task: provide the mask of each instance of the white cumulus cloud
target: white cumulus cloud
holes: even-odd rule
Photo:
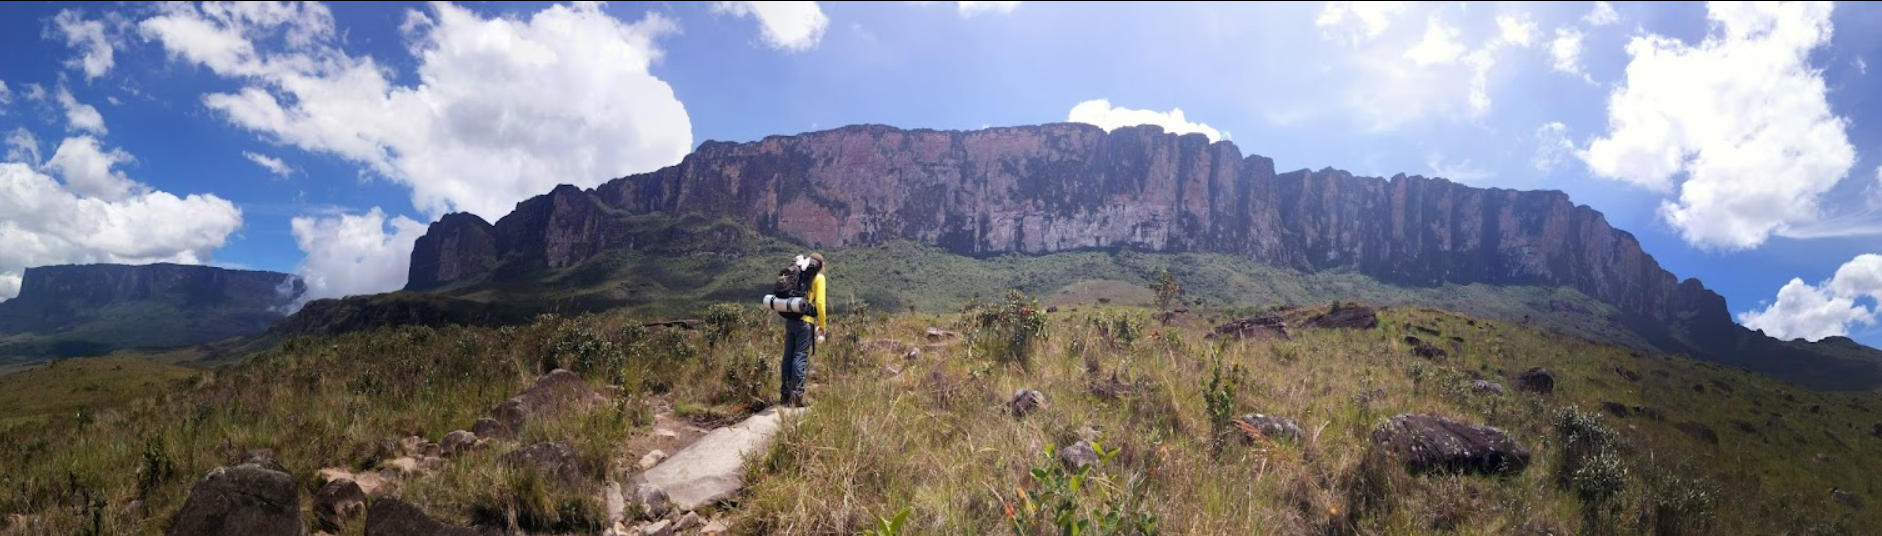
[[[1019,7],[1021,1],[957,1],[959,16],[966,18],[988,13],[1001,14],[1011,13]]]
[[[0,300],[16,296],[25,268],[45,265],[107,262],[133,264],[160,262],[199,264],[210,261],[212,252],[224,245],[228,236],[241,226],[241,212],[231,203],[213,195],[190,195],[183,197],[139,187],[137,193],[116,201],[78,195],[23,162],[0,163],[0,252]]]
[[[286,177],[291,175],[294,171],[294,169],[278,158],[252,152],[244,151],[243,154],[247,159],[275,175],[279,177]]]
[[[84,131],[102,135],[107,132],[103,117],[94,106],[78,102],[74,96],[66,89],[61,86],[55,97],[59,104],[64,108],[70,129],[76,131]]]
[[[104,22],[96,20],[86,20],[78,10],[68,9],[59,12],[53,19],[53,25],[64,39],[67,45],[80,50],[80,56],[69,61],[68,65],[82,70],[88,80],[104,75],[114,66],[114,46],[107,36]]]
[[[495,222],[519,202],[565,183],[588,188],[617,177],[676,164],[692,147],[690,119],[669,85],[648,72],[662,54],[655,41],[678,30],[670,20],[652,12],[634,24],[616,20],[595,3],[550,6],[525,17],[487,18],[449,3],[431,4],[426,12],[410,11],[400,27],[417,72],[405,78],[372,57],[344,52],[331,15],[322,4],[208,4],[172,5],[138,25],[143,36],[160,42],[169,55],[244,84],[238,91],[204,95],[203,104],[229,121],[283,145],[339,156],[411,189],[411,204],[430,219],[451,212],[470,212]],[[364,215],[308,216],[293,221],[295,238],[310,259],[297,270],[309,283],[309,299],[398,288],[404,283],[411,242],[425,229],[421,223],[377,210]]]
[[[402,216],[387,217],[378,206],[363,214],[341,214],[333,216],[302,216],[291,219],[290,228],[298,246],[307,255],[296,269],[308,287],[302,301],[392,291],[403,287],[406,282],[413,243],[426,231],[426,225]]]
[[[1160,126],[1167,132],[1179,134],[1200,133],[1208,137],[1212,142],[1228,139],[1229,133],[1220,131],[1206,124],[1189,121],[1180,108],[1173,108],[1170,112],[1115,107],[1106,99],[1096,99],[1079,103],[1070,110],[1067,121],[1096,125],[1108,131],[1121,127],[1148,124]]]
[[[2,80],[0,80],[0,115],[4,115],[6,110],[5,107],[11,103],[12,98],[12,94],[6,83]]]
[[[231,122],[291,146],[338,155],[411,188],[413,205],[432,218],[454,211],[471,212],[493,221],[513,210],[515,203],[564,183],[590,188],[609,179],[677,163],[692,147],[689,117],[669,85],[648,73],[661,54],[653,40],[677,30],[670,21],[654,13],[631,25],[609,17],[595,3],[548,7],[526,19],[486,18],[451,4],[433,4],[430,14],[410,12],[403,29],[417,62],[416,85],[395,85],[387,68],[370,57],[352,57],[336,47],[331,17],[323,8],[286,12],[249,13],[209,4],[200,9],[183,5],[139,25],[174,56],[250,84],[236,92],[205,95],[204,104]],[[265,50],[258,39],[285,32],[291,45],[280,51]]]
[[[1741,4],[1709,3],[1708,16],[1714,23],[1710,36],[1696,46],[1654,34],[1634,38],[1626,48],[1631,57],[1624,83],[1609,96],[1609,131],[1578,154],[1596,174],[1679,196],[1662,202],[1660,215],[1692,245],[1727,250],[1754,249],[1772,235],[1819,219],[1818,199],[1849,174],[1856,154],[1844,131],[1849,122],[1833,113],[1827,101],[1825,81],[1808,60],[1811,51],[1830,42],[1832,5],[1825,3]]]
[[[1534,39],[1538,30],[1537,23],[1526,18],[1504,15],[1499,15],[1495,19],[1499,29],[1500,38],[1506,42],[1521,47],[1527,47],[1534,43]]]
[[[1380,37],[1391,24],[1392,17],[1405,9],[1405,3],[1396,1],[1377,1],[1361,2],[1331,1],[1326,3],[1314,23],[1329,37],[1358,44]]]
[[[1782,340],[1804,339],[1815,342],[1829,336],[1848,336],[1850,326],[1857,324],[1875,324],[1876,309],[1856,302],[1858,298],[1882,299],[1882,255],[1864,253],[1843,264],[1830,279],[1816,285],[1807,284],[1800,278],[1794,278],[1779,290],[1776,302],[1768,305],[1763,309],[1743,312],[1737,316],[1742,325]]]
[[[1445,23],[1436,16],[1431,16],[1428,22],[1426,32],[1420,42],[1405,52],[1404,57],[1421,66],[1452,63],[1466,52],[1466,48],[1457,42],[1459,30]]]
[[[1583,21],[1592,26],[1603,26],[1615,23],[1619,21],[1619,15],[1610,3],[1605,1],[1596,1],[1593,7],[1589,13],[1583,17]]]
[[[790,52],[801,52],[815,48],[826,30],[829,20],[816,2],[812,1],[720,1],[713,4],[712,9],[713,13],[724,13],[742,17],[752,17],[758,20],[764,40],[774,48]],[[963,5],[963,13],[968,9]]]
[[[1564,160],[1573,154],[1574,148],[1573,142],[1567,137],[1567,126],[1560,122],[1552,122],[1541,125],[1536,131],[1537,147],[1536,155],[1532,158],[1532,164],[1538,171],[1547,172],[1552,170]]]
[[[1550,42],[1549,50],[1552,61],[1551,65],[1554,70],[1589,80],[1588,76],[1583,70],[1581,64],[1581,56],[1583,48],[1584,35],[1575,29],[1561,28],[1556,30],[1556,37]]]
[[[34,168],[38,168],[42,161],[37,139],[32,133],[23,127],[17,127],[5,138],[5,144],[7,148],[4,161],[22,163]]]
[[[136,161],[130,154],[120,149],[104,150],[96,139],[90,136],[79,136],[64,139],[46,164],[47,168],[57,172],[63,180],[66,188],[77,194],[112,202],[121,201],[131,196],[143,193],[144,188],[113,168],[119,165]]]

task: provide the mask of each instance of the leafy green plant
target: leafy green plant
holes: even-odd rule
[[[1006,291],[1004,303],[994,304],[973,303],[967,307],[968,321],[977,329],[974,334],[975,346],[999,363],[1006,364],[1018,363],[1022,368],[1030,368],[1032,358],[1041,340],[1047,337],[1046,319],[1039,307],[1037,300],[1016,289]]]
[[[702,316],[706,326],[706,339],[709,347],[713,347],[722,342],[730,339],[739,333],[754,326],[743,313],[744,308],[736,304],[726,303],[716,303],[707,307]]]
[[[909,515],[911,511],[910,507],[903,507],[892,519],[885,519],[878,517],[878,524],[877,528],[864,530],[862,534],[865,536],[896,536],[902,534],[902,529],[906,524]]]
[[[1201,384],[1205,411],[1211,426],[1209,442],[1212,455],[1219,455],[1227,436],[1233,428],[1232,423],[1236,393],[1246,371],[1238,364],[1230,364],[1225,370],[1223,360],[1223,350],[1219,346],[1212,354],[1210,376]]]
[[[1158,279],[1149,283],[1148,288],[1155,293],[1155,303],[1158,310],[1169,310],[1173,303],[1179,303],[1182,296],[1182,288],[1171,271],[1166,268],[1161,271]]]
[[[771,369],[765,357],[754,355],[734,359],[725,369],[724,388],[720,397],[722,402],[739,403],[762,399],[762,395],[767,391],[767,383]]]
[[[1105,449],[1099,441],[1090,441],[1091,448],[1097,455],[1097,462],[1068,471],[1059,459],[1054,445],[1047,444],[1044,454],[1043,465],[1032,469],[1029,473],[1038,490],[1019,490],[1018,505],[1007,504],[1006,516],[1014,533],[1021,536],[1036,534],[1042,528],[1050,527],[1063,536],[1127,534],[1153,536],[1159,534],[1156,515],[1138,509],[1127,495],[1119,501],[1113,487],[1087,485],[1095,479],[1105,479],[1102,473],[1094,476],[1093,471],[1108,463],[1122,448]]]

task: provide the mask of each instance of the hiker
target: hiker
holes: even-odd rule
[[[792,407],[805,407],[804,391],[810,356],[816,343],[825,340],[828,324],[826,302],[826,263],[821,253],[813,252],[808,257],[800,256],[789,266],[780,272],[773,294],[766,297],[766,305],[785,319],[784,351],[781,361],[781,380],[780,405]]]

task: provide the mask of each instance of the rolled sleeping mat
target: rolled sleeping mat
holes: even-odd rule
[[[813,312],[813,308],[810,302],[804,298],[779,298],[774,295],[767,294],[763,299],[764,305],[771,310],[784,313],[794,313],[801,314]]]

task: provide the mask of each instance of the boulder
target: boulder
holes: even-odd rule
[[[1289,418],[1253,413],[1240,416],[1236,418],[1238,428],[1242,430],[1251,441],[1255,440],[1257,436],[1275,441],[1301,441],[1306,437],[1302,428],[1293,420]]]
[[[487,532],[482,532],[441,522],[431,517],[418,507],[396,498],[387,497],[375,500],[367,511],[364,535],[369,536],[484,536]]]
[[[605,402],[605,398],[587,385],[579,376],[565,369],[557,369],[540,378],[536,383],[517,396],[503,402],[493,409],[491,417],[503,426],[491,437],[508,437],[521,431],[527,423],[541,416],[556,415],[588,408]],[[481,438],[486,434],[478,433]]]
[[[643,483],[636,486],[633,496],[634,504],[638,505],[642,516],[651,519],[657,519],[665,516],[670,509],[671,502],[667,494],[658,485]]]
[[[1285,340],[1291,338],[1284,320],[1278,315],[1268,314],[1238,319],[1216,326],[1206,338],[1227,337],[1232,337],[1236,339],[1255,339],[1259,340],[1276,339]]]
[[[1515,381],[1517,390],[1544,394],[1552,394],[1556,384],[1554,375],[1547,369],[1540,367],[1534,367],[1520,374]]]
[[[642,474],[645,483],[654,486],[671,500],[673,506],[681,510],[692,510],[728,497],[743,488],[744,462],[747,457],[765,453],[784,418],[807,411],[801,408],[782,408],[772,407],[735,425],[714,430],[652,469]]]
[[[448,433],[440,442],[442,456],[452,456],[466,452],[477,444],[478,437],[471,432],[459,430]]]
[[[961,333],[931,327],[926,330],[926,338],[932,342],[939,342],[943,341],[956,340],[960,338]]]
[[[651,469],[667,458],[668,455],[663,451],[656,449],[646,454],[640,458],[638,465],[643,471]]]
[[[478,419],[473,425],[470,432],[475,436],[480,438],[487,437],[507,437],[509,433],[500,422],[493,418],[487,417],[483,417]]]
[[[1031,414],[1044,407],[1046,403],[1046,397],[1038,391],[1034,390],[1021,389],[1016,392],[1006,405],[1014,417],[1023,417]]]
[[[1307,326],[1326,329],[1371,329],[1377,327],[1378,321],[1374,309],[1361,305],[1335,302],[1328,312],[1317,315],[1305,322]]]
[[[578,456],[574,448],[568,442],[544,442],[533,444],[506,454],[499,458],[501,462],[520,469],[535,471],[547,481],[564,486],[574,487],[582,485],[586,478]]]
[[[339,533],[343,531],[348,521],[365,513],[367,496],[362,487],[350,479],[337,479],[326,482],[314,495],[313,510],[317,525],[321,530],[333,533]]]
[[[1409,471],[1416,473],[1447,471],[1487,474],[1513,474],[1522,472],[1530,462],[1531,452],[1498,428],[1468,425],[1437,416],[1406,414],[1392,417],[1372,432],[1371,438],[1376,446],[1404,463]]]
[[[1099,463],[1099,457],[1089,441],[1081,440],[1058,451],[1060,459],[1074,470]]]
[[[1505,393],[1505,389],[1501,384],[1486,380],[1473,380],[1471,383],[1471,390],[1476,393],[1501,395]]]
[[[300,536],[306,532],[299,504],[299,489],[293,477],[269,456],[251,456],[249,461],[230,467],[218,467],[209,471],[194,484],[168,530],[169,535]]]
[[[671,536],[675,534],[675,530],[673,526],[673,522],[669,520],[660,520],[639,527],[637,533],[642,536]]]

